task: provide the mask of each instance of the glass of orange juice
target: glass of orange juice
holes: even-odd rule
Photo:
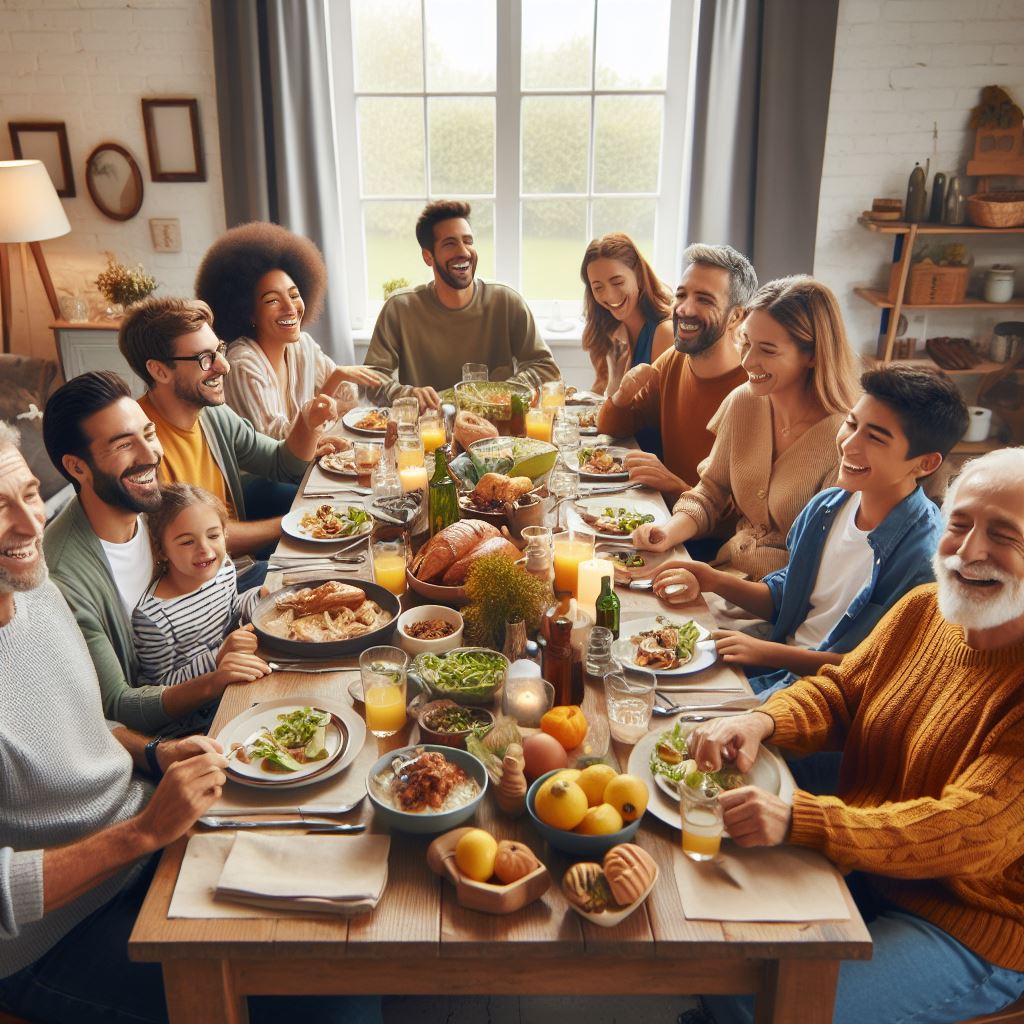
[[[425,451],[422,439],[417,433],[398,435],[397,442],[397,464],[399,470],[415,467],[423,467],[425,463]]]
[[[541,386],[541,393],[540,408],[553,411],[553,410],[564,407],[565,403],[565,384],[563,380],[559,380],[543,382]]]
[[[408,548],[404,539],[394,538],[387,540],[376,540],[371,545],[374,581],[392,593],[400,596],[406,592],[406,568],[408,561]]]
[[[680,780],[678,786],[680,797],[680,811],[682,822],[682,849],[684,854],[696,862],[714,860],[719,854],[723,829],[723,812],[718,800],[718,792],[700,787],[689,786]]]
[[[443,446],[447,441],[444,425],[438,411],[427,411],[419,417],[419,433],[424,445],[425,452],[432,453],[439,447]]]
[[[594,535],[568,533],[554,538],[553,545],[554,586],[555,592],[571,592],[574,596],[578,596],[579,563],[592,559],[594,554]]]
[[[402,729],[406,722],[406,685],[408,656],[398,648],[387,646],[368,648],[360,655],[359,664],[365,716],[368,729],[376,737],[384,738],[393,735]]]
[[[549,409],[537,408],[530,408],[526,414],[526,436],[550,443],[552,434],[553,411]]]

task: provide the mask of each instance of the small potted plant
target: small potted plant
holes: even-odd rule
[[[406,277],[399,277],[382,282],[382,288],[385,301],[395,292],[400,289],[409,287],[411,282]]]
[[[140,263],[131,268],[117,261],[112,252],[107,252],[107,267],[97,276],[96,285],[101,294],[114,306],[126,308],[147,298],[156,288],[158,284],[155,278],[148,274]]]

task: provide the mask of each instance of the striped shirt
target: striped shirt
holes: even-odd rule
[[[217,666],[216,655],[227,634],[239,626],[241,619],[248,620],[261,596],[259,587],[238,595],[235,568],[230,559],[226,559],[216,576],[191,593],[168,599],[159,598],[154,593],[160,578],[152,582],[132,613],[132,627],[140,669],[138,683],[154,685],[175,685],[215,670]]]

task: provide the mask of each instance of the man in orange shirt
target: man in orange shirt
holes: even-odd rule
[[[631,480],[659,489],[671,508],[681,492],[698,481],[697,465],[709,455],[715,437],[706,428],[725,396],[748,379],[740,363],[735,334],[745,315],[745,307],[759,286],[753,267],[743,255],[727,245],[692,244],[684,253],[686,269],[677,289],[673,314],[674,348],[662,354],[653,364],[640,364],[625,374],[617,391],[604,402],[597,419],[598,430],[620,437],[629,436],[646,427],[660,428],[664,462],[648,452],[631,452],[624,461]]]

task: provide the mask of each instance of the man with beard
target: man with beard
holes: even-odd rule
[[[872,960],[844,962],[840,968],[834,1022],[917,1020],[950,1024],[1004,1008],[1024,992],[1024,448],[997,450],[968,464],[942,505],[945,524],[934,560],[936,583],[917,588],[895,605],[868,638],[842,660],[772,696],[759,712],[697,727],[690,748],[700,771],[718,770],[724,757],[746,771],[765,741],[800,754],[842,749],[838,796],[816,796],[798,789],[791,807],[773,794],[748,786],[718,795],[732,841],[742,846],[791,844],[819,850],[845,872],[856,872],[852,885],[874,943]],[[752,999],[705,998],[719,1024],[753,1020]]]
[[[143,513],[157,509],[162,501],[157,476],[163,452],[152,421],[132,398],[125,382],[113,372],[90,372],[73,379],[51,395],[44,412],[43,437],[52,462],[78,492],[47,529],[43,549],[53,579],[64,596],[84,636],[99,682],[106,717],[147,733],[161,730],[222,694],[229,683],[250,681],[268,673],[266,665],[253,655],[225,658],[215,671],[172,687],[132,685],[138,673],[130,615],[154,576],[152,548]]]
[[[519,294],[507,286],[476,279],[477,254],[469,221],[470,203],[444,199],[426,205],[416,224],[416,237],[421,247],[423,260],[433,270],[433,282],[396,292],[384,304],[376,322],[365,362],[390,378],[380,391],[386,401],[409,395],[418,397],[421,409],[440,406],[438,392],[461,381],[461,367],[466,361],[487,364],[490,380],[513,380],[536,388],[542,381],[559,379],[559,369],[540,335],[528,306]]]
[[[41,548],[45,511],[38,483],[19,451],[17,432],[0,420],[0,766],[0,1009],[43,1024],[106,1024],[113,1021],[165,1024],[167,1015],[159,964],[128,962],[127,942],[152,876],[152,854],[185,834],[222,793],[225,762],[219,743],[202,736],[156,742],[104,719],[95,672],[84,639],[57,588],[49,581]],[[251,1000],[252,1024],[281,1020],[286,1012],[310,1024],[344,1020],[353,1024],[380,1024],[379,998],[272,997]],[[144,422],[128,424],[114,445],[148,464],[151,477],[158,454]],[[108,464],[109,480],[126,494],[149,496],[141,465],[117,475]],[[109,462],[102,443],[98,456]]]
[[[660,429],[664,462],[648,452],[630,452],[624,463],[632,480],[661,490],[669,506],[698,479],[697,466],[709,455],[715,436],[706,427],[725,397],[748,378],[740,363],[735,333],[745,316],[745,307],[758,288],[755,270],[744,256],[727,245],[692,244],[684,253],[685,270],[676,292],[673,315],[674,347],[661,355],[653,364],[639,364],[624,375],[618,389],[603,404],[596,419],[599,431],[620,437],[630,436],[645,428]]]

